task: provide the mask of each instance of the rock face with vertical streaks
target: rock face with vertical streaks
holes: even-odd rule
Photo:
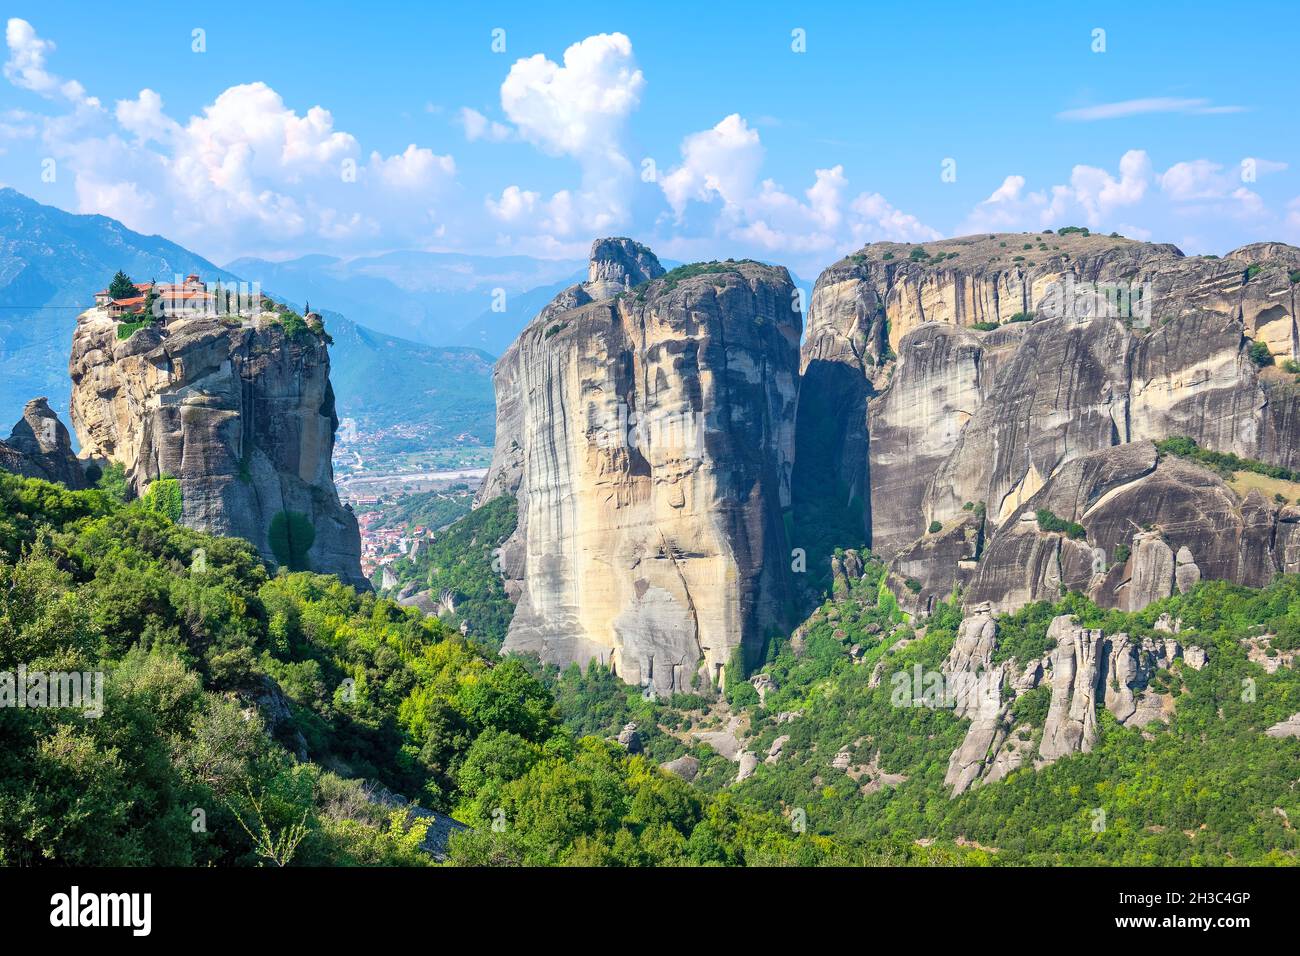
[[[1043,731],[1038,755],[1048,763],[1068,754],[1091,751],[1097,739],[1096,698],[1099,662],[1104,640],[1100,631],[1079,627],[1068,617],[1057,617],[1048,629],[1048,639],[1057,642],[1052,657],[1051,701]]]
[[[594,243],[588,282],[564,292],[538,316],[497,364],[498,418],[496,457],[479,495],[479,503],[510,493],[519,503],[519,526],[503,550],[502,564],[517,604],[504,649],[536,653],[552,664],[608,662],[624,680],[667,692],[717,686],[738,647],[754,661],[767,636],[783,622],[789,596],[790,551],[782,519],[790,500],[801,320],[793,284],[786,270],[746,261],[687,266],[666,275],[648,248],[623,238]]]
[[[326,340],[319,330],[306,328],[290,334],[272,312],[247,320],[210,317],[180,318],[148,325],[120,340],[117,322],[96,308],[79,317],[70,360],[72,383],[71,414],[84,457],[122,464],[132,489],[141,495],[160,477],[176,478],[181,489],[183,524],[200,530],[246,538],[272,563],[333,574],[358,587],[369,587],[360,570],[360,541],[356,517],[340,503],[333,481],[331,457],[337,424]]]
[[[1300,249],[1278,243],[1255,243],[1219,257],[1186,257],[1173,246],[1072,232],[976,235],[924,244],[873,243],[822,272],[813,294],[803,358],[795,500],[831,487],[837,500],[864,496],[864,531],[874,552],[892,562],[890,584],[907,609],[922,613],[960,585],[972,600],[1008,610],[1076,586],[1110,606],[1135,608],[1210,576],[1251,584],[1294,566],[1290,518],[1279,508],[1190,464],[1156,459],[1150,442],[1185,435],[1201,447],[1292,469],[1300,465],[1300,389],[1280,366],[1297,358],[1297,298]],[[1083,537],[1042,533],[1025,515],[1044,507],[1086,528]],[[973,514],[983,516],[977,532],[966,528]],[[1213,541],[1226,531],[1230,546]]]
[[[1173,246],[1065,232],[980,235],[925,244],[874,243],[824,271],[813,293],[807,339],[796,359],[799,321],[786,271],[752,262],[701,263],[665,275],[650,251],[626,238],[596,241],[586,282],[565,290],[539,314],[497,365],[498,429],[495,457],[477,502],[508,494],[520,503],[520,525],[500,557],[516,609],[506,646],[558,663],[609,661],[626,680],[672,691],[716,683],[737,646],[755,652],[789,600],[816,589],[789,575],[791,548],[813,549],[836,581],[847,573],[829,552],[866,546],[890,563],[886,582],[906,611],[922,616],[955,592],[998,613],[1077,589],[1103,606],[1135,611],[1208,578],[1263,584],[1277,571],[1300,570],[1300,511],[1156,443],[1180,435],[1207,449],[1290,469],[1300,467],[1300,389],[1283,366],[1296,358],[1300,249],[1276,243],[1256,243],[1219,257],[1186,257]]]

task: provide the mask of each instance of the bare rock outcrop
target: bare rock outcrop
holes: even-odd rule
[[[273,564],[334,574],[357,587],[369,587],[360,570],[360,541],[356,517],[341,505],[333,481],[331,456],[337,421],[326,337],[309,328],[291,334],[271,312],[250,320],[208,317],[184,318],[148,325],[119,340],[117,322],[98,309],[82,314],[75,331],[69,367],[72,379],[71,416],[85,457],[122,464],[133,491],[141,495],[160,477],[176,478],[181,489],[181,523],[206,532],[247,538]]]
[[[955,793],[963,792],[979,779],[988,776],[990,759],[999,755],[1008,731],[1006,704],[1001,700],[1001,688],[1005,671],[1005,664],[993,665],[992,659],[996,646],[997,627],[989,605],[975,605],[963,620],[942,671],[947,689],[946,701],[957,717],[971,719],[966,737],[950,759],[944,782],[953,787]]]
[[[0,442],[0,469],[25,476],[60,483],[74,490],[86,488],[89,484],[83,464],[72,450],[69,432],[49,406],[46,398],[40,397],[27,403],[21,420],[14,426],[8,439]]]
[[[966,594],[969,602],[991,602],[998,611],[1011,611],[1033,600],[1056,600],[1065,589],[1084,593],[1101,606],[1134,612],[1175,593],[1183,593],[1203,577],[1261,586],[1279,572],[1300,572],[1300,554],[1289,544],[1293,509],[1268,502],[1256,490],[1241,498],[1215,472],[1171,456],[1160,457],[1151,441],[1140,441],[1108,448],[1074,459],[1064,466],[1025,503],[1021,518],[1000,527],[983,553]],[[1044,530],[1035,516],[1040,509],[1083,529],[1083,537],[1073,538],[1067,532]],[[950,572],[937,568],[940,577]]]
[[[1042,658],[1025,662],[1012,659],[993,664],[997,648],[997,623],[989,603],[969,606],[943,670],[954,715],[971,720],[964,740],[951,755],[945,781],[957,795],[976,785],[998,781],[1021,766],[1043,767],[1063,757],[1091,751],[1099,738],[1098,709],[1104,706],[1123,726],[1140,727],[1169,718],[1173,699],[1149,687],[1156,672],[1171,665],[1185,653],[1176,638],[1134,638],[1124,632],[1106,636],[1099,630],[1084,628],[1070,615],[1054,617],[1046,633],[1049,648]],[[1017,700],[1031,691],[1051,694],[1041,726],[1017,715]],[[1189,666],[1204,666],[1205,654],[1198,648],[1186,658]]]
[[[663,275],[665,270],[648,247],[628,238],[607,238],[594,241],[589,259],[587,280],[562,290],[534,319],[533,325],[542,324],[565,312],[596,301],[602,301]],[[502,495],[516,495],[523,477],[524,451],[521,441],[524,409],[521,403],[519,367],[518,361],[505,361],[503,356],[494,369],[494,384],[497,406],[497,437],[491,469],[475,495],[475,506]]]
[[[1069,616],[1055,618],[1049,628],[1047,636],[1057,642],[1052,658],[1052,694],[1038,755],[1047,763],[1069,754],[1091,751],[1097,739],[1096,696],[1103,641],[1101,631],[1078,627]]]
[[[1277,738],[1300,738],[1300,712],[1288,718],[1273,725],[1265,731],[1266,735]]]
[[[633,721],[624,725],[617,737],[617,743],[630,754],[636,754],[642,752],[643,746],[637,723]]]
[[[660,765],[662,769],[679,777],[688,782],[693,781],[699,770],[699,762],[697,758],[691,755],[687,754]]]
[[[958,588],[965,589],[975,577],[983,549],[985,518],[981,510],[973,509],[962,513],[960,517],[942,524],[939,530],[927,533],[897,554],[889,565],[891,582],[903,581],[903,587],[893,587],[901,606],[910,613],[923,616],[929,613],[937,601],[948,599]]]
[[[735,648],[755,652],[767,630],[782,620],[789,595],[790,555],[782,515],[789,504],[801,318],[787,270],[749,262],[707,263],[664,276],[649,250],[627,240],[599,240],[594,246],[589,280],[573,298],[588,302],[545,309],[497,364],[499,402],[496,458],[479,495],[479,503],[510,493],[519,500],[519,528],[503,548],[502,562],[517,604],[504,649],[534,653],[560,666],[597,660],[610,664],[625,681],[654,687],[660,693],[719,686]]]

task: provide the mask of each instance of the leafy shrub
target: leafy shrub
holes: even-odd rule
[[[1086,529],[1080,524],[1060,518],[1048,509],[1042,508],[1036,511],[1037,522],[1040,529],[1045,532],[1055,532],[1064,533],[1068,538],[1077,540],[1086,538]]]
[[[315,530],[308,516],[299,512],[285,510],[276,514],[272,520],[268,535],[269,544],[278,563],[283,567],[291,571],[309,571],[308,554],[315,540]]]
[[[1268,345],[1263,342],[1253,342],[1248,349],[1248,356],[1255,365],[1262,368],[1274,364],[1274,358]]]
[[[146,509],[164,516],[174,523],[179,522],[183,512],[183,504],[181,486],[179,480],[164,474],[150,484],[142,501]]]
[[[1014,721],[1018,723],[1022,722],[1034,727],[1042,727],[1050,707],[1052,689],[1050,683],[1046,683],[1034,689],[1016,696],[1011,708],[1011,713]]]
[[[117,339],[123,341],[128,339],[136,332],[152,324],[150,319],[146,318],[138,321],[120,321],[116,330]]]
[[[286,336],[292,339],[298,336],[309,332],[309,328],[303,317],[293,310],[286,310],[281,316],[281,323],[284,329]]]
[[[686,264],[676,268],[646,285],[659,284],[661,291],[672,291],[681,281],[701,275],[733,273],[738,271],[737,266],[743,264],[760,264],[755,260],[750,259],[714,261]],[[644,289],[639,294],[639,298],[644,298]]]
[[[95,482],[96,487],[103,491],[114,501],[120,504],[125,503],[131,498],[131,490],[126,478],[125,466],[117,462],[110,462],[101,469],[100,476]]]

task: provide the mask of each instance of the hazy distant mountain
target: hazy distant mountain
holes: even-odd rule
[[[118,268],[135,278],[167,280],[194,271],[206,279],[261,281],[263,292],[299,306],[309,297],[281,278],[308,282],[313,263],[327,276],[333,259],[322,256],[304,257],[282,271],[238,273],[227,270],[161,237],[140,235],[107,216],[73,214],[39,203],[9,188],[0,189],[0,427],[6,428],[21,416],[27,400],[43,394],[66,422],[69,393],[68,359],[76,316],[91,304],[94,291],[105,287]],[[376,430],[399,422],[434,426],[434,433],[455,435],[467,431],[488,444],[493,440],[492,356],[475,348],[433,348],[363,328],[344,316],[367,296],[363,290],[346,297],[333,284],[321,281],[322,293],[311,292],[312,307],[323,312],[336,346],[331,350],[332,374],[340,414]],[[374,259],[373,289],[390,290],[398,287],[382,274],[387,270],[415,269],[416,261],[405,253]],[[527,275],[527,264],[538,259],[519,262],[520,277]]]
[[[417,429],[428,444],[440,444],[466,432],[484,445],[492,445],[495,435],[495,405],[492,378],[494,357],[483,350],[465,347],[430,346],[377,332],[324,309],[325,325],[334,341],[331,351],[332,380],[340,417],[356,418],[359,426],[368,431],[399,424]]]
[[[296,302],[311,301],[336,310],[374,330],[433,345],[466,345],[500,354],[524,325],[558,290],[576,281],[586,268],[577,260],[545,260],[522,256],[480,256],[452,253],[400,251],[352,259],[315,255],[279,262],[244,257],[228,264],[230,270]],[[495,289],[504,292],[504,311],[492,311]],[[537,306],[527,314],[523,309],[535,301]]]
[[[496,356],[500,356],[514,341],[523,329],[560,291],[586,279],[586,269],[577,270],[561,281],[527,290],[521,293],[509,294],[504,298],[502,311],[494,311],[490,308],[482,310],[476,317],[462,328],[460,338],[467,343],[472,343]]]

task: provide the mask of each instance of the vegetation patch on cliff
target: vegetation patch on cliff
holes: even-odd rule
[[[1082,541],[1086,536],[1086,529],[1079,523],[1062,519],[1047,508],[1039,508],[1036,513],[1036,518],[1039,529],[1045,532],[1052,532],[1063,533],[1069,538]]]
[[[150,484],[142,500],[143,506],[149,510],[164,516],[173,522],[178,522],[183,512],[183,499],[181,486],[179,480],[164,473]]]
[[[1287,482],[1300,482],[1300,472],[1254,459],[1243,458],[1231,453],[1223,453],[1201,448],[1193,439],[1183,436],[1174,436],[1155,442],[1157,450],[1162,455],[1167,454],[1193,461],[1213,470],[1226,480],[1232,478],[1236,472],[1246,471]]]
[[[654,285],[662,292],[672,291],[681,282],[697,276],[703,275],[738,272],[737,267],[742,264],[763,265],[756,260],[748,259],[735,260],[729,259],[725,261],[711,261],[683,265],[669,271],[658,278],[639,285],[636,290],[636,300],[643,301],[649,288]]]

